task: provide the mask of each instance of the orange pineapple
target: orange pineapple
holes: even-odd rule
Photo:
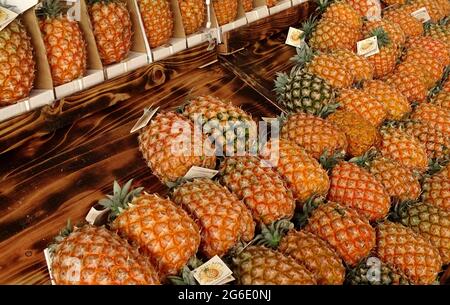
[[[381,144],[379,145],[379,149],[382,155],[395,161],[404,167],[421,172],[425,171],[428,165],[427,155],[425,149],[418,140],[404,131],[393,127],[386,127],[381,130]]]
[[[368,33],[366,37],[377,36],[378,39],[379,53],[375,54],[371,56],[367,57],[369,61],[372,65],[374,69],[374,78],[380,78],[387,75],[393,71],[395,67],[398,56],[398,46],[391,42],[390,38],[386,32],[380,27],[379,27]]]
[[[430,21],[434,23],[438,22],[442,18],[446,17],[446,12],[444,12],[439,4],[439,2],[435,0],[414,0],[409,3],[403,7],[404,10],[410,14],[419,9],[423,7],[425,7],[430,17]]]
[[[12,22],[2,30],[0,32],[0,64],[1,68],[0,77],[0,106],[5,106],[13,104],[21,99],[28,97],[33,86],[35,75],[35,62],[33,56],[33,48],[31,44],[31,40],[25,28],[22,24],[19,18]]]
[[[405,96],[408,100],[411,103],[415,102],[420,103],[425,101],[428,93],[426,86],[422,77],[417,75],[412,74],[408,71],[396,71],[398,72],[388,75],[385,79],[386,83],[394,88]]]
[[[416,233],[411,229],[400,224],[388,222],[377,225],[377,241],[376,254],[381,260],[396,267],[407,276],[410,280],[416,284],[431,284],[436,280],[438,273],[441,269],[442,262],[438,250],[430,244],[428,240]]]
[[[314,49],[321,51],[331,51],[339,49],[344,49],[352,51],[356,51],[356,43],[360,40],[361,36],[360,29],[356,30],[348,26],[348,24],[330,19],[322,19],[315,25],[304,25],[303,29],[305,33],[306,37],[310,37],[308,44]],[[313,30],[309,28],[313,26]]]
[[[293,215],[295,204],[292,193],[287,188],[283,180],[275,170],[258,158],[249,156],[243,157],[233,157],[225,158],[220,167],[221,181],[240,199],[244,202],[251,211],[256,222],[260,223],[269,224],[277,220],[285,218],[291,218]]]
[[[325,10],[322,15],[322,19],[326,19],[346,24],[353,29],[357,31],[361,31],[363,22],[361,17],[357,11],[350,5],[344,1],[332,1],[326,0],[324,1],[322,0],[318,2],[319,7],[323,10]]]
[[[367,256],[375,245],[375,231],[366,219],[360,215],[354,210],[333,202],[329,202],[324,204],[320,204],[313,212],[308,212],[312,214],[308,218],[305,230],[317,236],[325,241],[335,250],[345,263],[351,266],[355,265],[363,258]]]
[[[43,0],[40,13],[42,14],[39,23],[40,29],[42,33],[44,42],[46,48],[47,56],[50,66],[54,85],[57,86],[67,83],[81,77],[86,73],[87,61],[87,53],[86,44],[79,23],[76,21],[69,20],[67,16],[62,15],[62,8],[59,0]]]
[[[98,202],[103,206],[110,209],[111,229],[116,231],[122,236],[138,246],[141,252],[148,256],[153,264],[157,269],[162,279],[169,275],[176,275],[180,270],[197,251],[200,243],[200,235],[198,226],[183,209],[168,199],[164,199],[155,194],[151,195],[146,193],[141,195],[142,188],[131,189],[131,180],[121,188],[115,181],[113,194]]]
[[[224,187],[213,181],[208,179],[200,178],[183,184],[174,190],[172,196],[174,202],[182,206],[196,221],[200,228],[202,239],[200,249],[208,258],[216,255],[221,256],[227,253],[241,238],[245,241],[250,241],[254,236],[255,225],[250,212],[244,204],[233,194]]]
[[[422,201],[427,204],[437,207],[440,209],[450,212],[450,165],[448,165],[438,173],[431,176],[427,176],[424,180],[422,187],[423,191],[422,196]]]
[[[279,0],[266,0],[267,5],[268,7],[272,7],[276,5],[277,4]]]
[[[390,210],[390,199],[388,194],[385,190],[383,186],[371,173],[355,164],[348,162],[340,162],[332,169],[330,177],[330,189],[328,195],[328,200],[340,203],[350,208],[354,209],[363,216],[372,221],[378,220],[384,218]]]
[[[394,74],[401,75],[412,75],[418,77],[422,82],[426,89],[431,89],[436,82],[437,78],[436,80],[435,72],[439,72],[440,68],[440,64],[435,59],[429,58],[419,58],[419,60],[413,59],[412,58],[403,62],[398,65]]]
[[[406,36],[401,27],[397,24],[386,19],[380,19],[382,20],[367,21],[364,23],[363,34],[366,37],[377,28],[382,28],[386,32],[390,39],[393,44],[400,46],[404,44],[406,40]]]
[[[344,89],[340,91],[337,101],[344,110],[358,114],[369,122],[376,127],[380,125],[385,119],[387,115],[387,112],[383,104],[368,94],[361,90],[355,89]]]
[[[94,35],[96,40],[99,53],[103,64],[107,65],[119,62],[126,58],[131,48],[132,40],[132,27],[131,18],[126,3],[119,0],[88,0],[89,7],[88,8]]]
[[[408,41],[407,46],[408,50],[407,54],[412,52],[424,55],[422,56],[427,56],[438,60],[442,65],[446,66],[450,64],[450,51],[444,42],[429,36],[422,36],[420,37],[416,37]]]
[[[399,25],[405,34],[407,39],[408,38],[419,36],[423,34],[423,27],[422,22],[418,20],[413,17],[407,12],[403,10],[399,9],[388,9],[383,14],[383,18]]]
[[[184,176],[192,166],[197,166],[209,168],[214,168],[216,164],[216,159],[210,141],[203,136],[201,143],[195,138],[196,134],[194,128],[194,124],[183,116],[173,112],[159,113],[155,118],[153,118],[148,126],[141,130],[139,137],[139,149],[154,175],[158,177],[163,183],[171,183]]]
[[[404,57],[404,62],[410,62],[430,72],[432,78],[433,84],[440,80],[445,68],[445,63],[441,62],[439,58],[435,58],[431,55],[424,53],[418,49],[415,50],[411,49],[407,52],[405,59]]]
[[[151,48],[155,48],[165,44],[169,41],[173,34],[174,28],[174,23],[172,10],[168,0],[139,0],[138,3],[144,26],[147,39]]]
[[[372,147],[376,145],[379,139],[379,135],[376,127],[358,114],[353,112],[339,110],[327,117],[327,121],[332,123],[345,133],[348,143],[347,154],[352,157],[362,155]]]
[[[450,90],[448,91],[442,90],[442,91],[438,93],[435,97],[432,98],[431,103],[442,108],[448,110],[446,111],[450,111]],[[450,85],[450,82],[448,82],[449,83]]]
[[[411,111],[411,107],[406,97],[403,96],[400,92],[383,82],[379,80],[371,80],[363,83],[363,92],[365,92],[383,104],[387,112],[387,119],[399,120]]]
[[[325,152],[330,155],[345,152],[347,148],[347,140],[345,134],[338,128],[329,122],[313,115],[302,113],[298,113],[288,117],[281,130],[281,138],[291,140],[304,149],[315,158],[319,159]]]
[[[57,237],[57,243],[51,246],[52,252],[52,275],[57,285],[155,285],[159,284],[158,274],[145,256],[141,256],[137,250],[116,234],[107,230],[106,228],[87,225],[76,229],[72,232],[66,230],[61,236]]]
[[[428,103],[423,103],[416,108],[411,115],[411,119],[423,122],[442,132],[445,136],[450,137],[450,113],[444,109],[432,104]]]
[[[306,151],[292,141],[285,139],[276,140],[272,139],[264,146],[261,154],[267,162],[270,162],[280,175],[285,179],[293,193],[294,199],[301,203],[305,202],[309,198],[313,195],[326,195],[329,188],[329,181],[327,173],[315,159],[306,153]]]
[[[242,2],[244,9],[245,12],[248,12],[252,10],[253,8],[253,0],[243,0]]]
[[[237,16],[238,10],[238,0],[212,0],[212,2],[215,14],[219,25],[223,25],[231,22],[235,20]]]
[[[357,55],[351,51],[347,50],[338,50],[331,53],[334,57],[343,63],[346,69],[353,77],[355,82],[360,82],[364,80],[372,80],[374,71],[371,63],[364,57]]]
[[[346,2],[350,4],[360,15],[361,16],[369,19],[376,17],[380,17],[381,13],[381,7],[380,3],[375,0],[374,1],[362,0],[346,0]]]
[[[446,26],[442,24],[438,24],[428,23],[425,26],[425,35],[433,38],[442,42],[446,44],[448,49],[450,50],[450,32],[449,30],[450,26],[448,25]]]
[[[206,8],[205,1],[201,0],[178,0],[180,10],[183,24],[186,36],[196,32],[200,30],[200,28],[204,25],[206,18]]]

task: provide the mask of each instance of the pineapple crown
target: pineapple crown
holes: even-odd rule
[[[322,196],[316,195],[312,195],[303,205],[302,210],[296,213],[294,217],[294,220],[297,227],[302,228],[308,223],[308,219],[312,214],[320,205],[325,203],[325,198]]]
[[[376,36],[377,38],[378,46],[380,49],[390,44],[390,39],[388,33],[381,27],[377,27],[370,32],[369,36]]]
[[[333,2],[332,0],[315,0],[315,2],[317,5],[316,11],[320,14],[323,14],[326,10]]]
[[[393,207],[390,212],[388,216],[390,220],[397,222],[400,222],[403,217],[407,214],[407,210],[411,207],[420,203],[418,200],[405,200],[407,201],[398,202],[394,203]]]
[[[429,92],[428,96],[430,99],[439,93],[442,89],[444,85],[449,78],[450,74],[450,65],[446,67],[443,74],[441,78],[436,84]]]
[[[75,226],[73,225],[70,218],[67,221],[66,226],[59,231],[58,235],[54,237],[53,241],[47,246],[52,254],[55,250],[57,245],[60,243],[78,228],[80,228],[87,224],[85,222],[81,222],[79,223]]]
[[[292,61],[296,64],[296,69],[301,69],[305,67],[307,63],[308,63],[313,59],[314,55],[314,53],[312,49],[306,44],[302,44],[302,46],[295,49],[297,54],[290,59]]]
[[[318,21],[316,16],[312,15],[302,24],[302,27],[303,33],[305,40],[309,40],[314,30],[317,25]]]
[[[63,6],[61,5],[61,1],[57,0],[43,0],[42,3],[41,7],[37,11],[37,16],[47,18],[52,18],[50,19],[56,18],[62,15],[63,11]]]
[[[371,165],[370,164],[376,157],[380,156],[380,154],[377,150],[376,148],[372,147],[362,155],[360,156],[354,157],[348,161],[356,164],[361,167],[366,168],[367,168]]]
[[[113,195],[107,195],[106,198],[99,200],[99,204],[104,207],[110,209],[109,221],[114,219],[130,206],[130,204],[135,197],[139,197],[144,188],[140,187],[131,189],[131,186],[134,179],[130,179],[122,188],[117,181],[114,181],[113,188]]]
[[[203,264],[203,262],[195,256],[194,256],[189,259],[189,260],[187,264],[183,267],[179,275],[175,276],[168,276],[167,278],[171,284],[176,285],[197,285],[197,283],[191,271],[197,268]]]
[[[323,166],[322,167],[328,171],[333,169],[337,164],[345,159],[345,153],[342,151],[338,151],[331,154],[325,149],[319,159],[319,163]]]
[[[280,242],[282,237],[284,236],[286,232],[294,228],[294,224],[286,219],[282,219],[272,223],[268,226],[262,223],[261,226],[261,233],[256,236],[252,243],[254,243],[275,249],[277,248]]]

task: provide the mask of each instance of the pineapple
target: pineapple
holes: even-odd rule
[[[403,10],[399,9],[390,9],[383,12],[383,18],[399,25],[405,34],[407,39],[410,38],[422,35],[423,33],[423,27],[422,22],[418,20],[413,17],[407,12]]]
[[[412,50],[414,49],[409,49],[405,58],[403,62],[410,62],[414,65],[419,67],[425,70],[429,71],[432,83],[429,88],[431,88],[436,82],[440,80],[445,68],[445,64],[444,64],[437,58],[430,56],[430,54],[424,54],[420,49]]]
[[[33,56],[33,49],[30,38],[25,28],[22,24],[19,18],[13,21],[0,32],[0,64],[1,68],[0,77],[0,106],[5,106],[13,104],[21,99],[28,97],[32,89],[35,77],[35,62]]]
[[[250,241],[254,236],[255,225],[250,212],[244,204],[233,194],[224,187],[213,181],[205,178],[200,178],[183,184],[175,188],[172,194],[173,201],[183,207],[193,217],[200,228],[202,238],[200,250],[203,253],[209,258],[216,255],[221,256],[227,253],[238,241],[241,237],[244,241]]]
[[[348,26],[357,31],[361,31],[363,22],[361,17],[357,11],[350,5],[346,2],[342,1],[319,0],[318,3],[320,10],[325,11],[322,15],[322,19],[326,19],[347,24]]]
[[[393,22],[386,19],[379,20],[367,21],[364,23],[363,34],[366,37],[377,28],[382,28],[386,32],[390,39],[393,44],[400,46],[404,45],[406,41],[406,36],[401,27],[397,24]]]
[[[340,110],[327,117],[327,120],[336,126],[345,133],[348,143],[347,154],[352,157],[362,155],[372,147],[376,145],[379,140],[379,135],[377,129],[365,119],[356,113],[347,111]]]
[[[415,232],[426,238],[432,245],[438,249],[444,265],[450,263],[450,212],[445,211],[431,205],[424,203],[405,203],[397,206],[396,217],[400,223],[410,228]]]
[[[415,137],[424,147],[426,151],[428,158],[434,160],[445,160],[450,152],[450,137],[446,136],[440,131],[431,126],[425,122],[409,120],[404,122],[403,121],[404,130],[409,134]]]
[[[243,7],[245,12],[251,12],[249,11],[253,10],[253,0],[242,0]]]
[[[278,250],[285,255],[290,256],[303,265],[314,274],[318,284],[325,285],[339,285],[343,283],[345,276],[345,270],[342,261],[335,251],[323,240],[313,234],[303,230],[302,231],[290,230],[281,240],[279,244]]]
[[[87,47],[78,21],[72,21],[62,14],[62,8],[59,0],[43,0],[42,7],[39,13],[40,17],[39,23],[40,29],[42,33],[47,55],[51,70],[53,82],[55,86],[62,85],[83,76],[86,72],[87,64]]]
[[[227,156],[242,155],[247,151],[255,149],[255,144],[257,137],[257,127],[251,116],[241,109],[235,106],[230,102],[224,101],[211,96],[200,96],[192,98],[182,110],[183,115],[193,121],[196,127],[202,127],[202,131],[214,142],[217,156]]]
[[[223,25],[231,22],[235,20],[237,16],[238,10],[238,0],[212,0],[212,2],[215,14],[219,25]]]
[[[329,188],[329,179],[327,173],[315,159],[306,153],[306,151],[292,141],[284,139],[272,139],[264,146],[261,153],[262,157],[270,163],[285,180],[292,191],[296,201],[302,203],[314,195],[326,195]]]
[[[428,163],[426,152],[424,147],[415,138],[399,128],[390,127],[386,127],[381,129],[381,142],[379,146],[379,150],[383,156],[397,162],[402,166],[411,170],[415,170],[422,172],[427,169]]]
[[[350,285],[410,285],[410,282],[406,276],[394,268],[375,257],[370,257],[364,260],[354,268],[349,271],[346,277],[346,283]]]
[[[384,187],[391,198],[402,201],[411,200],[415,200],[420,196],[421,188],[418,177],[414,172],[402,166],[396,162],[384,157],[378,156],[369,162],[368,170]]]
[[[102,206],[110,209],[110,227],[122,236],[138,246],[141,252],[149,257],[152,263],[158,270],[160,277],[164,280],[166,276],[178,274],[180,270],[197,251],[200,244],[200,235],[198,226],[192,218],[179,206],[167,199],[162,198],[155,194],[151,195],[146,193],[141,194],[142,188],[131,189],[131,179],[121,188],[117,182],[114,183],[114,192],[98,202]]]
[[[375,54],[371,56],[367,57],[369,61],[372,65],[374,69],[374,78],[380,78],[386,76],[394,70],[398,56],[398,46],[393,43],[388,35],[384,29],[379,26],[372,31],[367,34],[367,37],[376,36],[378,39],[379,53]]]
[[[416,108],[411,115],[411,119],[425,123],[438,130],[447,137],[450,137],[450,113],[444,109],[432,104],[428,103],[423,103]]]
[[[444,66],[450,65],[450,50],[445,43],[439,40],[429,36],[420,36],[422,37],[417,37],[410,39],[406,45],[408,49],[407,54],[412,52],[416,53],[416,56],[419,55],[430,57],[436,59]]]
[[[88,9],[100,57],[104,65],[107,65],[120,62],[127,57],[130,51],[132,42],[132,27],[131,18],[126,3],[121,0],[88,0],[89,5]]]
[[[290,140],[294,142],[315,158],[318,159],[325,153],[332,155],[339,153],[345,153],[348,145],[345,134],[339,129],[331,123],[321,118],[308,114],[302,113],[298,113],[288,117],[281,130],[281,138]]]
[[[311,205],[305,205],[304,211],[310,215],[307,220],[308,222],[304,230],[313,234],[327,242],[337,253],[343,260],[347,264],[354,267],[361,259],[367,256],[375,245],[375,231],[370,225],[368,221],[354,210],[333,202],[320,204],[313,212]]]
[[[233,272],[237,279],[237,283],[241,285],[315,285],[316,281],[313,274],[302,265],[296,262],[294,258],[284,255],[277,251],[261,246],[249,246],[233,258]]]
[[[376,17],[380,17],[381,13],[381,6],[379,2],[379,0],[374,0],[370,1],[366,0],[346,0],[346,2],[352,6],[360,15],[361,16],[366,18],[370,20],[371,18]]]
[[[196,133],[194,129],[194,124],[184,117],[173,112],[159,113],[150,123],[148,126],[141,130],[139,137],[139,148],[144,158],[155,175],[164,183],[172,183],[186,174],[192,166],[197,166],[209,168],[215,168],[216,160],[211,144],[205,137],[200,140],[195,138]]]
[[[379,80],[371,80],[363,83],[363,91],[377,100],[384,105],[387,112],[387,119],[399,120],[403,118],[405,115],[411,111],[411,107],[406,97],[401,94],[400,92],[383,82]]]
[[[337,50],[332,53],[333,56],[344,64],[345,67],[353,77],[355,82],[359,82],[372,79],[374,71],[372,66],[370,62],[365,57],[359,56],[352,52],[347,50]]]
[[[401,93],[407,98],[410,103],[420,103],[425,101],[428,93],[426,86],[422,77],[417,75],[412,74],[410,71],[396,71],[398,72],[388,75],[384,80],[388,85],[394,88]]]
[[[426,65],[412,61],[406,61],[399,64],[396,68],[396,70],[392,76],[393,78],[399,75],[410,75],[418,78],[423,85],[426,90],[431,88],[435,82],[434,78],[432,74],[431,70],[425,69]],[[423,101],[422,97],[420,101]],[[430,59],[426,59],[427,61]]]
[[[151,48],[155,48],[163,45],[167,43],[173,35],[174,27],[173,13],[170,4],[168,0],[139,0],[138,3],[144,26],[147,39]]]
[[[183,26],[184,26],[185,34],[188,35],[192,34],[200,30],[201,27],[205,24],[206,16],[206,6],[204,0],[178,0],[178,2],[182,18]]]
[[[443,210],[450,212],[450,165],[448,165],[446,169],[445,169],[439,173],[425,178],[422,187],[423,192],[421,200],[425,203],[431,205]]]
[[[327,52],[340,49],[344,49],[352,51],[356,51],[356,43],[360,40],[361,36],[360,30],[356,30],[352,28],[346,23],[325,18],[320,20],[317,24],[314,21],[311,25],[308,22],[304,24],[303,29],[306,37],[309,37],[309,45],[315,50]]]
[[[300,70],[293,68],[289,76],[285,73],[277,73],[277,78],[275,82],[275,90],[277,94],[277,102],[289,112],[304,112],[312,114],[318,114],[330,108],[334,108],[333,104],[334,102],[335,93],[332,87],[323,79],[302,69]]]
[[[370,221],[375,221],[383,218],[388,214],[390,207],[390,199],[388,194],[385,190],[383,185],[368,171],[351,162],[340,162],[331,170],[330,181],[330,188],[327,199],[339,203],[355,210]]]
[[[225,158],[220,167],[221,182],[226,186],[241,200],[242,200],[251,211],[256,222],[260,223],[269,224],[277,220],[287,218],[292,218],[295,207],[295,203],[292,192],[286,186],[283,180],[276,171],[257,157],[247,156],[242,157],[233,157]]]
[[[425,35],[433,38],[434,39],[438,40],[446,44],[448,49],[450,50],[450,34],[449,27],[446,28],[445,25],[439,24],[427,23],[425,26]]]
[[[57,285],[154,285],[159,284],[158,273],[145,256],[141,256],[137,250],[116,234],[107,230],[103,227],[97,227],[86,225],[71,232],[67,229],[61,236],[56,238],[57,243],[51,246],[52,256],[52,275]]]
[[[430,17],[430,21],[434,23],[438,22],[442,18],[446,17],[446,12],[443,11],[441,6],[440,6],[438,1],[434,0],[414,0],[409,3],[402,8],[410,14],[417,10],[423,7],[425,7]]]
[[[442,91],[438,93],[435,97],[432,98],[431,103],[444,109],[448,111],[450,111],[450,91],[448,91],[442,90]]]
[[[386,4],[388,6],[393,6],[397,7],[397,5],[402,5],[407,3],[407,0],[382,0],[382,2]]]
[[[438,250],[430,244],[428,240],[416,233],[411,229],[400,224],[389,222],[385,222],[377,225],[377,240],[376,255],[384,262],[391,265],[399,270],[407,276],[409,280],[415,284],[431,284],[436,280],[438,273],[441,269],[442,262]]]
[[[266,0],[267,5],[268,7],[272,7],[276,5],[277,4],[279,0]]]
[[[385,119],[387,115],[387,112],[383,104],[368,94],[361,90],[355,89],[344,89],[340,91],[339,98],[338,96],[337,100],[341,108],[347,111],[356,113],[365,119],[371,124],[376,127],[380,125]]]

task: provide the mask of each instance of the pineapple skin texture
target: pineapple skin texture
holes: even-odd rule
[[[170,4],[167,0],[139,0],[138,2],[147,38],[151,48],[155,48],[163,45],[167,43],[173,35],[174,27],[173,13]]]

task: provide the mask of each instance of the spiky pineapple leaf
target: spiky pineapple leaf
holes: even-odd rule
[[[128,208],[135,197],[139,197],[142,192],[144,188],[140,187],[132,189],[130,188],[134,179],[130,179],[122,188],[117,181],[114,181],[113,186],[113,195],[106,195],[106,198],[100,199],[98,202],[100,205],[111,210],[109,217],[110,221],[117,217],[121,213]]]
[[[257,235],[253,241],[253,243],[259,244],[275,249],[277,248],[282,238],[285,234],[289,230],[294,228],[294,224],[286,219],[282,219],[272,223],[268,226],[261,224],[261,233]]]

